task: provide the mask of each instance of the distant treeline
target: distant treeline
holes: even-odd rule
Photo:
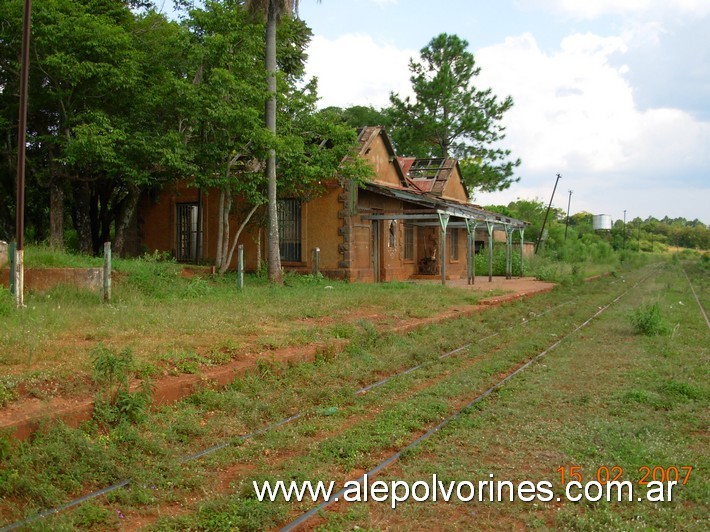
[[[610,231],[594,231],[592,224],[593,215],[585,211],[570,216],[568,226],[566,214],[563,210],[553,208],[545,227],[546,234],[541,244],[548,252],[558,254],[562,258],[582,259],[603,256],[614,250],[625,250],[648,252],[665,252],[669,247],[679,247],[700,250],[710,250],[710,228],[698,219],[693,220],[665,217],[660,220],[651,216],[644,220],[639,217],[627,221],[624,227],[624,220],[615,220]],[[545,215],[546,205],[539,201],[519,200],[504,206],[488,206],[487,208],[530,222],[525,231],[525,240],[537,242]]]

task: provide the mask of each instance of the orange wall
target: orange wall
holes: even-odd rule
[[[452,171],[442,192],[442,196],[446,198],[468,203],[468,198],[464,186],[462,185],[461,178],[457,165]]]
[[[384,183],[397,186],[402,186],[399,174],[395,165],[399,165],[394,154],[390,153],[381,135],[379,135],[373,141],[363,157],[372,164],[376,175],[375,180]]]

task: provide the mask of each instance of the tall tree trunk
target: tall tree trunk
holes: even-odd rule
[[[218,205],[218,224],[217,245],[215,261],[215,266],[219,269],[221,266],[225,247],[223,240],[224,226],[224,222],[223,218],[224,216],[225,194],[225,187],[221,187]]]
[[[236,248],[238,241],[239,237],[243,230],[246,226],[257,209],[258,209],[259,205],[254,205],[242,222],[236,233],[223,267],[220,270],[220,274],[223,274],[228,268],[232,260],[233,254]]]
[[[74,187],[74,202],[73,219],[78,238],[79,252],[86,254],[92,254],[93,250],[93,244],[91,222],[91,191],[88,182],[77,182]]]
[[[115,217],[114,215],[116,206],[114,204],[115,198],[112,199],[114,186],[118,185],[112,180],[98,184],[98,218],[99,224],[94,246],[94,252],[97,256],[103,248],[103,244],[110,240],[110,233],[111,225]]]
[[[262,228],[260,224],[258,231],[256,243],[256,266],[257,272],[260,272],[262,267]]]
[[[119,214],[115,220],[116,228],[114,240],[112,247],[115,253],[123,257],[125,253],[126,235],[136,212],[140,194],[140,190],[134,183],[128,182],[128,194],[121,207]]]
[[[231,190],[226,190],[226,197],[223,220],[224,225],[223,234],[223,240],[222,259],[221,264],[217,265],[221,274],[228,268],[229,262],[227,255],[229,246],[230,234],[229,218],[233,200]]]
[[[277,202],[276,161],[275,149],[269,149],[267,161],[269,230],[268,235],[268,265],[269,279],[272,283],[282,285],[283,281],[281,270],[279,243]],[[276,51],[277,9],[276,0],[269,0],[266,30],[266,54],[265,63],[267,72],[268,90],[269,94],[266,104],[266,127],[274,136],[276,132]]]
[[[64,250],[64,192],[62,184],[55,181],[50,186],[50,247],[59,250]]]

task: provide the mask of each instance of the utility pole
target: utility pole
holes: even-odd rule
[[[567,211],[567,215],[565,229],[565,242],[567,239],[568,228],[569,222],[569,216],[570,210],[571,198],[573,191],[569,189],[568,207]]]
[[[637,224],[638,228],[638,252],[640,252],[640,246],[641,228],[641,222],[640,217]]]
[[[18,151],[16,205],[16,242],[15,261],[16,271],[15,290],[17,308],[24,307],[24,221],[25,199],[25,171],[26,149],[27,111],[29,64],[29,55],[31,8],[31,0],[24,0],[23,31],[22,38],[19,112],[18,129]]]
[[[626,210],[624,210],[624,218],[623,237],[623,248],[625,251],[626,247]]]
[[[548,206],[543,223],[535,248],[535,254],[537,254],[539,247],[544,231],[546,223],[554,196],[559,179],[561,179],[561,175],[558,173],[556,177],[556,181],[553,190],[549,205]]]

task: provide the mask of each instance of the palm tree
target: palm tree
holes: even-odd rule
[[[265,113],[266,126],[272,134],[276,134],[276,73],[277,69],[276,56],[276,33],[278,21],[283,15],[290,16],[298,11],[298,0],[246,0],[246,6],[249,11],[259,16],[266,18],[265,47],[265,63],[268,79],[268,88],[269,96],[266,102]],[[277,284],[283,284],[280,256],[279,243],[277,201],[276,162],[275,149],[271,148],[268,154],[266,168],[268,183],[268,275],[271,282]]]

